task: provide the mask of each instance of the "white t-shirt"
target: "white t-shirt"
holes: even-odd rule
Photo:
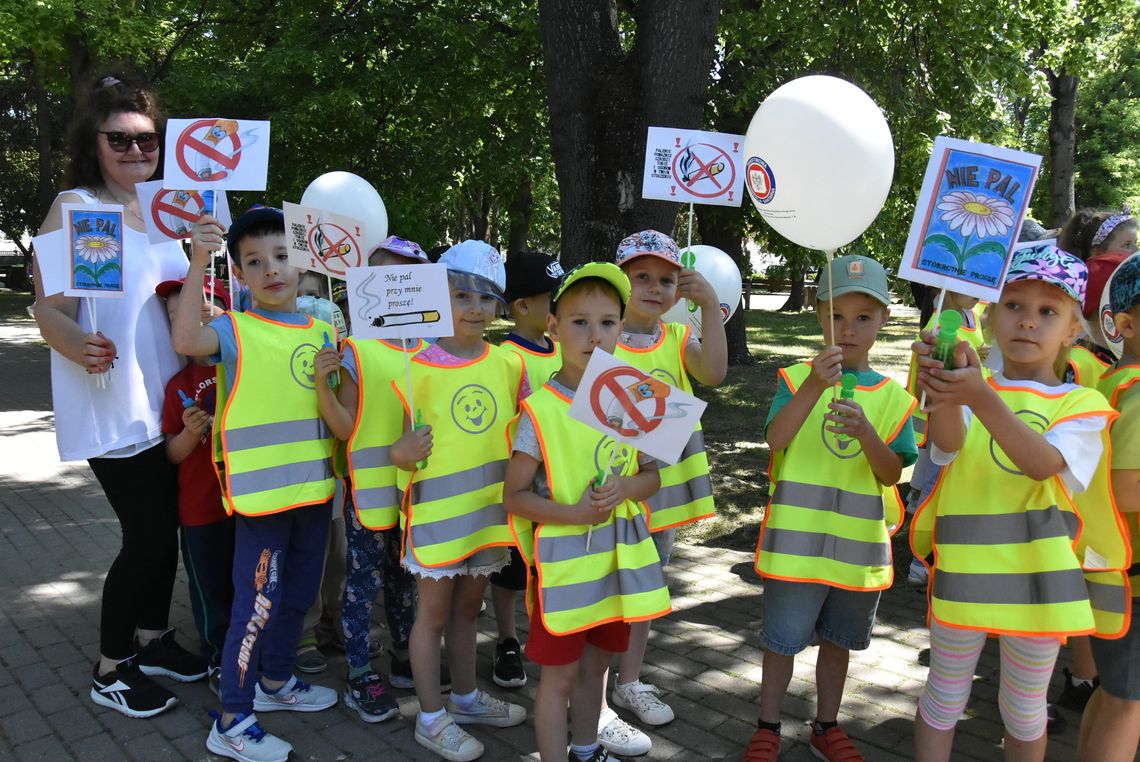
[[[123,268],[125,291],[121,297],[81,298],[76,321],[84,332],[93,332],[94,326],[115,344],[118,356],[106,377],[106,388],[99,388],[96,377],[52,349],[51,354],[51,379],[57,445],[62,462],[98,457],[128,457],[162,442],[161,413],[166,382],[182,367],[183,361],[173,350],[165,305],[154,289],[161,281],[185,278],[188,262],[179,243],[150,244],[145,234],[124,225]],[[36,251],[41,262],[48,257],[66,257],[66,251]],[[98,203],[89,190],[73,189],[86,203]]]
[[[1084,492],[1088,487],[1104,452],[1103,442],[1101,436],[1106,424],[1106,419],[1100,416],[1071,419],[1060,423],[1043,433],[1045,440],[1061,453],[1065,463],[1060,475],[1067,488],[1074,493]],[[1050,394],[1082,388],[1075,384],[1062,384],[1058,386],[1047,386],[1037,382],[1021,380],[1012,383],[999,372],[995,372],[994,379],[1001,384],[1015,384]],[[930,440],[930,459],[935,465],[944,466],[953,461],[958,452],[943,452]],[[974,415],[968,407],[962,406],[963,418],[967,431]]]

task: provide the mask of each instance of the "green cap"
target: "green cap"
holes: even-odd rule
[[[587,278],[600,278],[611,284],[617,291],[623,305],[627,305],[631,294],[631,286],[628,277],[622,269],[615,264],[606,262],[589,262],[576,267],[566,274],[561,283],[554,292],[551,302],[556,302],[570,285]]]
[[[867,294],[886,306],[890,304],[886,272],[882,265],[870,258],[859,255],[849,255],[832,260],[830,267],[824,267],[820,274],[817,285],[817,300],[830,301],[836,297],[855,292]],[[829,279],[829,268],[832,275]]]

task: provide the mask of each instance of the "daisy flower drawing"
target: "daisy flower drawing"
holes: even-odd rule
[[[947,223],[950,230],[959,230],[966,239],[975,233],[981,238],[1005,235],[1014,224],[1014,211],[1010,204],[1002,199],[970,191],[953,191],[943,196],[937,208],[942,214],[941,219]]]
[[[110,261],[116,259],[119,253],[119,245],[115,238],[101,234],[84,234],[77,238],[75,244],[77,254],[85,260],[97,265],[105,261]]]

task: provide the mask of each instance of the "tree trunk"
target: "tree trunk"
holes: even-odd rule
[[[1076,140],[1076,99],[1079,82],[1078,77],[1063,70],[1057,72],[1045,69],[1052,98],[1050,112],[1049,132],[1050,154],[1050,198],[1053,227],[1060,227],[1071,217],[1075,210],[1074,173],[1074,160]]]
[[[612,260],[617,243],[627,234],[648,228],[670,231],[676,212],[676,203],[644,200],[640,194],[648,125],[697,129],[704,109],[721,0],[656,0],[631,6],[636,29],[633,49],[625,53],[619,33],[617,11],[613,0],[540,0],[540,22],[552,149],[560,192],[562,262],[568,268],[589,260]]]
[[[745,259],[747,255],[742,246],[742,237],[739,230],[741,211],[733,207],[698,205],[696,214],[702,243],[721,249],[731,258],[742,274],[746,272]],[[730,365],[748,365],[754,362],[747,345],[745,311],[738,306],[734,314],[725,327],[728,346],[728,361]]]
[[[528,249],[529,227],[533,206],[532,184],[529,178],[525,178],[521,183],[509,207],[510,221],[508,232],[508,255]]]
[[[787,261],[791,285],[789,297],[779,309],[779,311],[797,312],[803,309],[805,302],[805,268],[802,262],[789,258]]]

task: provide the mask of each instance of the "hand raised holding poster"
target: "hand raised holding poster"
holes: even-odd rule
[[[403,338],[452,336],[454,332],[446,266],[438,264],[419,264],[353,268],[348,269],[346,275],[350,313],[354,338]]]
[[[193,224],[204,214],[213,215],[227,229],[233,222],[225,192],[212,190],[188,190],[164,189],[161,180],[135,184],[136,190],[146,226],[148,239],[152,243],[163,243],[173,240],[190,239]]]
[[[196,119],[168,119],[164,152],[164,172],[163,187],[172,189],[203,188],[246,190],[266,190],[270,134],[270,122],[216,118]]]
[[[293,266],[343,279],[348,269],[366,266],[368,253],[363,250],[362,243],[367,231],[362,221],[313,207],[286,202],[283,206],[288,252]]]
[[[706,403],[659,379],[623,363],[602,349],[594,348],[570,408],[570,417],[669,464],[676,463],[706,407]]]

